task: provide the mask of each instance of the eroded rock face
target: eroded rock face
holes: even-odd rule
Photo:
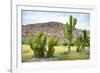
[[[36,32],[41,32],[48,35],[50,37],[54,37],[60,40],[64,39],[63,31],[64,25],[64,24],[57,22],[49,22],[45,23],[38,23],[34,24],[22,25],[22,37],[24,37],[29,33],[30,33],[34,36]]]
[[[63,35],[64,24],[59,22],[47,22],[45,23],[38,23],[34,24],[22,25],[22,37],[24,37],[29,33],[31,33],[33,36],[33,38],[36,32],[41,32],[48,35],[50,37],[54,37],[58,39],[60,41],[64,41],[64,33]],[[74,37],[76,37],[81,30],[77,29],[76,28],[73,34]]]

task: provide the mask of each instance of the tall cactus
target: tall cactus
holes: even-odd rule
[[[72,16],[70,16],[69,19],[69,24],[68,22],[65,24],[64,31],[65,38],[68,40],[68,52],[70,52],[70,48],[72,41],[73,34],[72,36],[73,31],[75,28],[76,22],[77,24],[77,19]]]

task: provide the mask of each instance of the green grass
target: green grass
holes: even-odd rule
[[[34,55],[34,54],[29,45],[22,45],[22,61],[24,62],[25,61],[29,61]]]
[[[55,58],[59,60],[81,60],[88,59],[91,57],[87,54],[85,53],[77,53],[76,50],[76,46],[71,46],[71,53],[67,53],[68,51],[68,50],[67,46],[56,46],[54,47],[55,49],[54,57],[52,58]],[[22,45],[22,61],[25,62],[31,60],[34,56],[34,54],[32,50],[29,45]]]
[[[68,47],[66,46],[56,46],[54,47],[55,49],[55,54],[59,53],[68,52]],[[76,51],[76,46],[71,46],[71,51]]]
[[[89,59],[90,57],[90,56],[84,53],[68,53],[70,54],[57,55],[54,57],[59,59],[57,60],[80,60]]]

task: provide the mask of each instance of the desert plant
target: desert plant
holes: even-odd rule
[[[85,47],[88,46],[90,47],[90,43],[89,45],[90,40],[87,34],[87,31],[85,30],[82,31],[83,35],[83,40],[81,46],[81,51],[84,51]]]
[[[34,41],[33,48],[32,49],[36,51],[36,57],[45,57],[45,53],[44,53],[46,48],[45,47],[47,39],[46,35],[44,35],[41,33],[36,33],[35,38],[34,36]]]
[[[75,43],[76,43],[77,47],[77,51],[76,49],[77,52],[83,51],[83,53],[86,46],[89,47],[90,47],[90,39],[87,34],[87,31],[85,30],[83,30],[81,35],[78,36]]]
[[[32,34],[29,33],[25,38],[24,40],[26,41],[28,45],[31,45],[33,41],[33,39]]]
[[[45,56],[45,50],[46,48],[45,47],[47,39],[46,35],[42,35],[44,34],[38,32],[37,34],[36,32],[36,34],[33,39],[31,35],[29,35],[27,39],[28,39],[29,43],[30,46],[34,53],[34,56],[38,58],[46,57]]]
[[[70,16],[69,19],[69,24],[68,22],[65,24],[64,31],[65,38],[68,40],[68,52],[70,52],[70,48],[72,41],[73,34],[72,36],[73,31],[75,28],[76,22],[77,24],[77,19],[72,16]]]
[[[76,47],[77,45],[76,51],[78,52],[82,51],[80,49],[81,45],[83,38],[82,40],[82,35],[80,35],[76,38],[75,43]]]
[[[48,41],[48,46],[47,55],[48,59],[49,57],[53,57],[55,51],[54,46],[57,45],[57,41],[58,43],[57,39],[51,38],[49,38]]]
[[[57,45],[58,41],[59,40],[52,38],[48,38],[48,43],[47,40],[47,36],[42,33],[38,33],[40,32],[36,33],[36,36],[35,34],[34,39],[30,33],[27,37],[27,41],[28,40],[30,46],[34,53],[34,56],[37,58],[41,58],[48,57],[46,58],[53,57],[55,51],[54,46]]]
[[[88,35],[87,40],[87,45],[90,49],[90,37]]]

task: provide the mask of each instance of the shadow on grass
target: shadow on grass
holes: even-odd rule
[[[90,59],[90,55],[85,53],[72,52],[70,53],[64,53],[59,55],[55,55],[55,59],[56,58],[59,60],[83,60]]]

